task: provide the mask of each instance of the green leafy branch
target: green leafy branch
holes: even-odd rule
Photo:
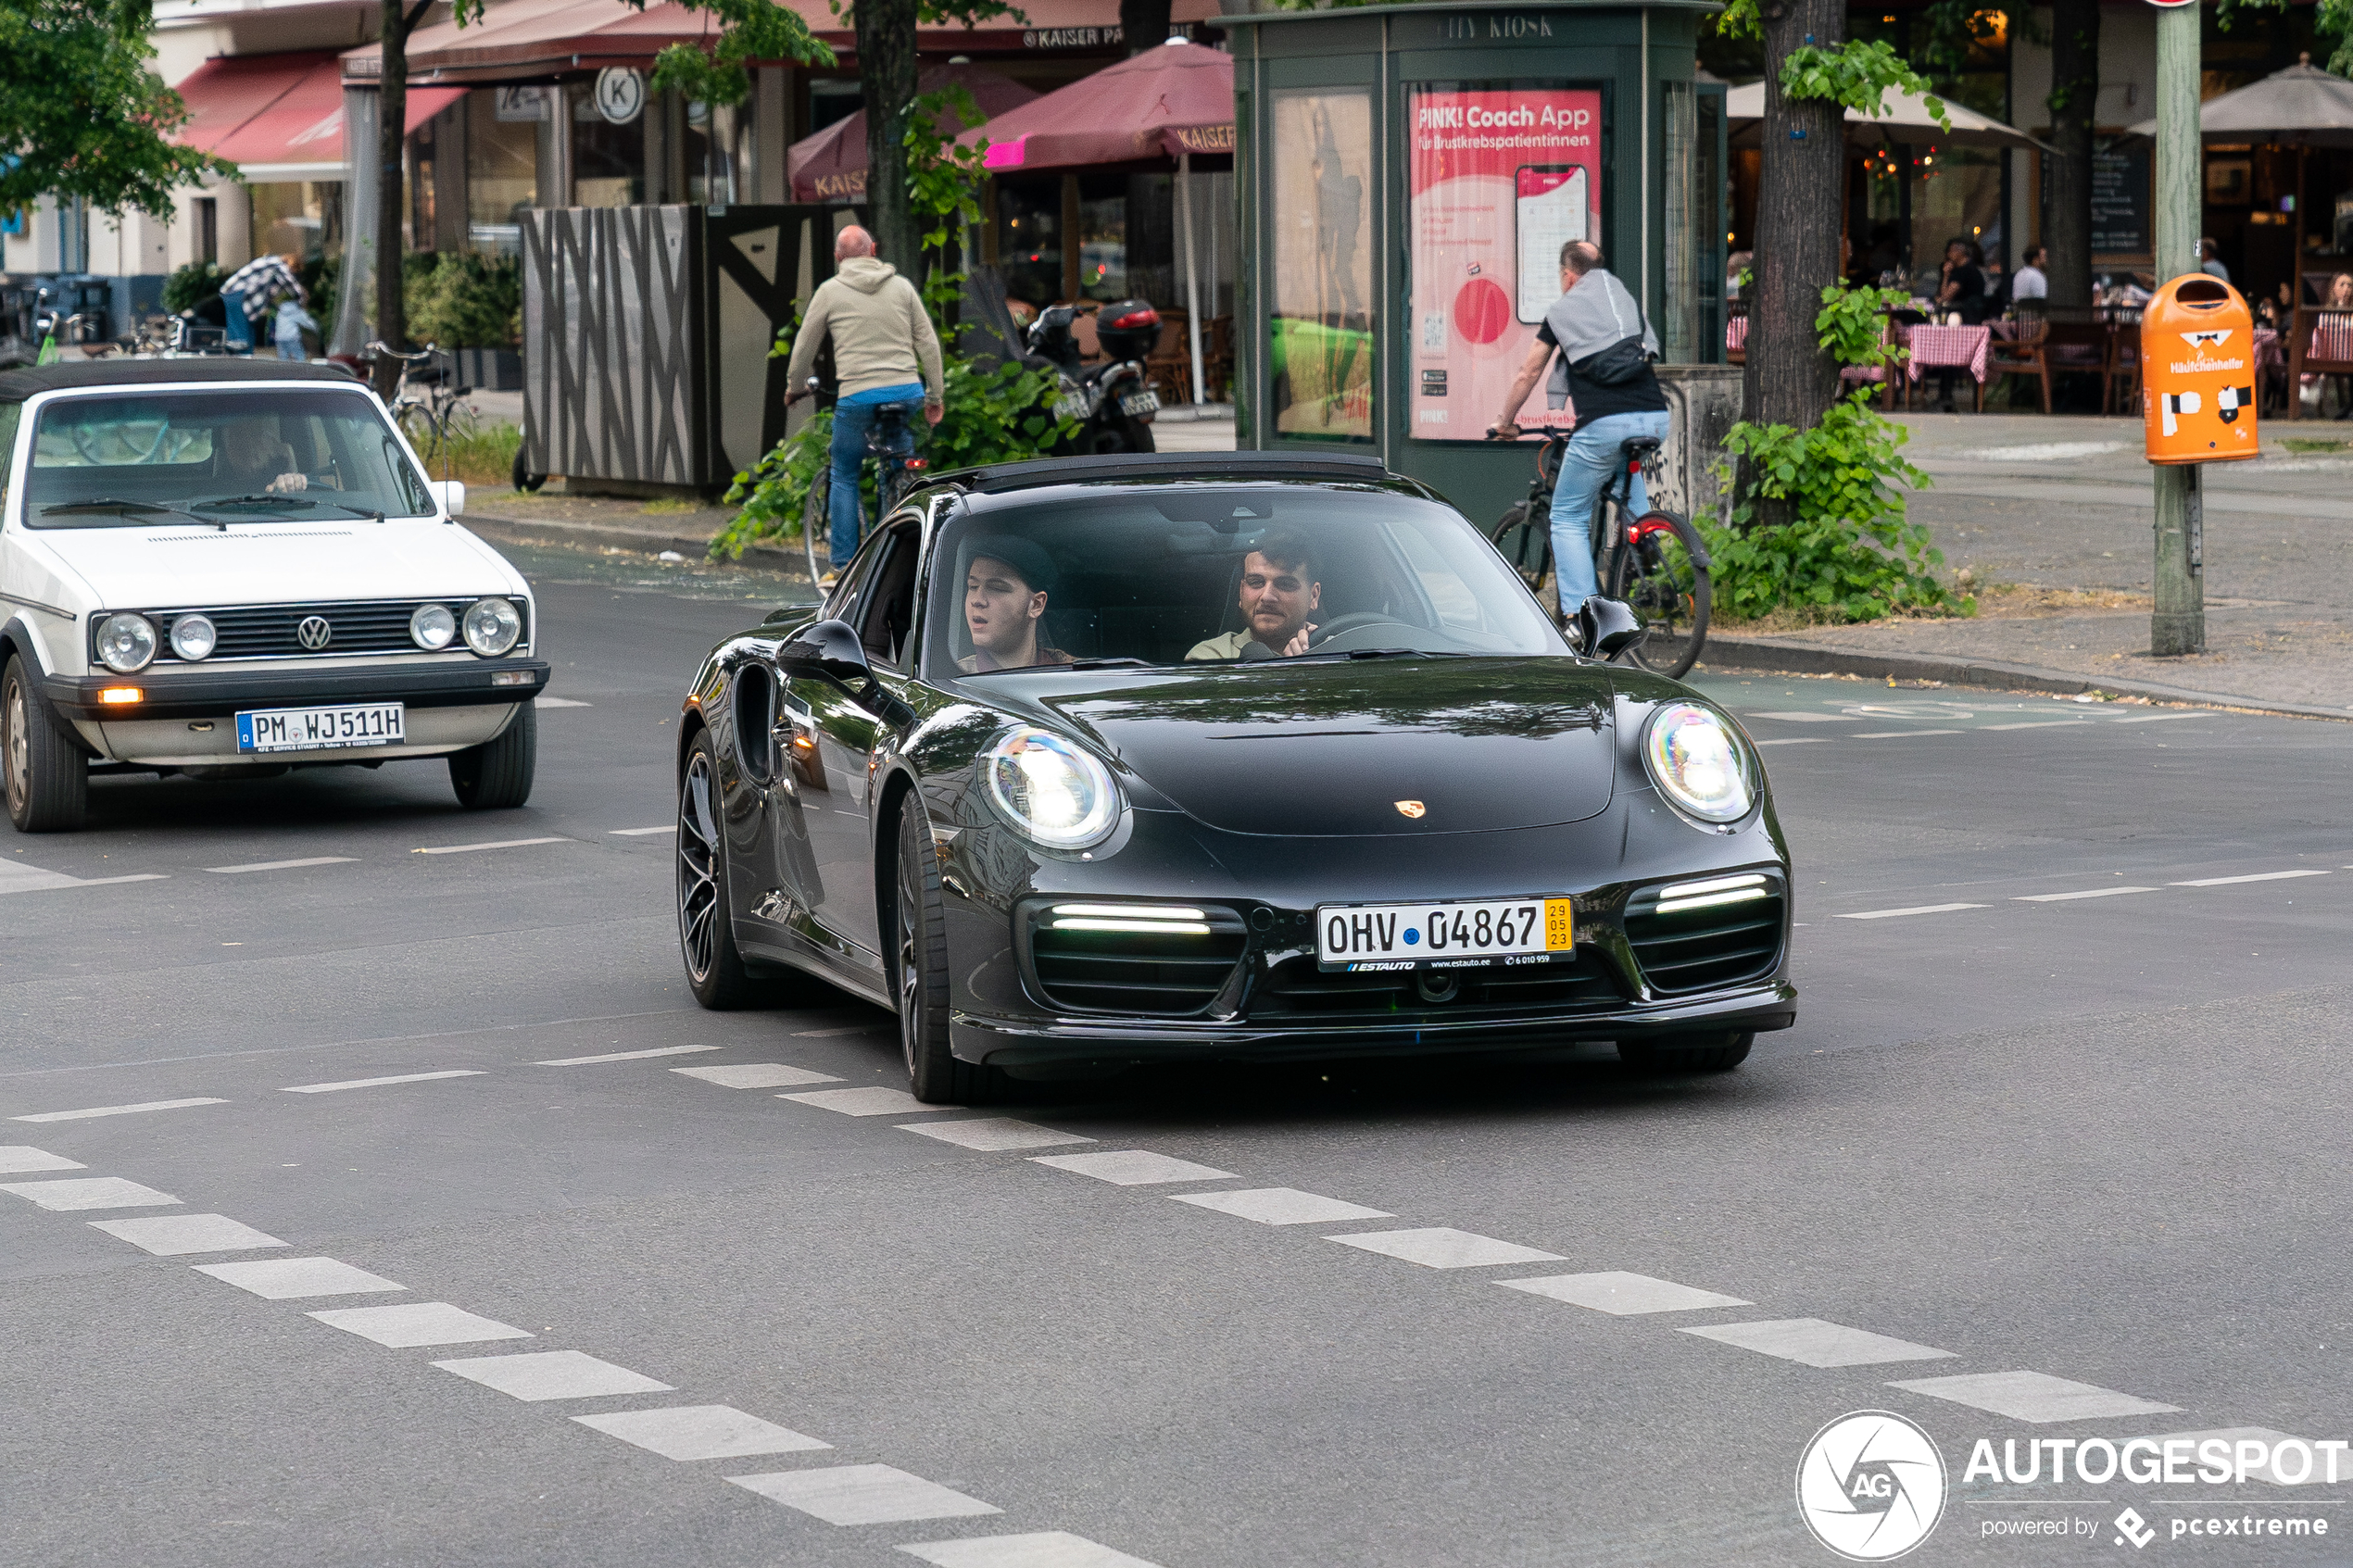
[[[1894,366],[1908,357],[1908,350],[1894,345],[1888,331],[1886,311],[1909,303],[1904,291],[1873,287],[1852,288],[1835,284],[1824,287],[1819,295],[1823,307],[1816,320],[1819,346],[1843,365],[1865,367]]]
[[[2323,69],[2341,76],[2353,76],[2353,0],[2319,0],[2313,15],[2313,31],[2316,37],[2334,40],[2334,47]],[[2217,27],[2226,32],[2245,11],[2286,11],[2289,0],[2218,0]]]
[[[1832,101],[1877,119],[1884,113],[1884,94],[1891,89],[1920,94],[1928,111],[1948,133],[1952,126],[1944,102],[1931,93],[1929,82],[1889,44],[1875,41],[1851,40],[1835,46],[1807,44],[1790,51],[1783,60],[1780,77],[1783,94],[1792,98]]]
[[[687,100],[720,106],[739,104],[749,96],[751,83],[746,61],[786,59],[827,69],[839,64],[835,52],[813,33],[800,15],[770,0],[686,0],[689,6],[719,20],[724,26],[708,49],[683,43],[672,43],[658,53],[649,82],[655,91],[672,91]],[[632,0],[642,10],[644,0]]]

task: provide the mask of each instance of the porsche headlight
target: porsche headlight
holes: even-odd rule
[[[1690,703],[1674,703],[1656,710],[1649,723],[1642,747],[1646,767],[1653,783],[1681,809],[1708,823],[1729,823],[1747,814],[1755,801],[1750,774],[1741,743],[1716,714]]]
[[[154,624],[144,616],[125,611],[107,616],[98,628],[96,645],[100,659],[110,671],[127,675],[145,668],[157,655],[158,641]]]
[[[1089,752],[1060,735],[1034,727],[1009,729],[988,748],[979,763],[995,806],[1033,840],[1053,848],[1082,849],[1102,841],[1117,824],[1121,797],[1107,768]]]

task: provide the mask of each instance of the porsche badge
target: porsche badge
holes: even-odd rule
[[[1424,816],[1427,809],[1424,803],[1418,800],[1400,800],[1393,803],[1397,810],[1409,819],[1418,819]]]

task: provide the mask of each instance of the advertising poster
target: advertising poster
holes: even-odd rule
[[[1559,296],[1558,258],[1562,245],[1576,238],[1601,244],[1601,94],[1598,89],[1429,87],[1412,90],[1410,194],[1413,436],[1426,440],[1482,441],[1547,310]],[[1525,430],[1543,423],[1541,383],[1519,417]]]

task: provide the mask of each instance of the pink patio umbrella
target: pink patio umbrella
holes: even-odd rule
[[[1230,157],[1236,144],[1232,56],[1220,51],[1175,38],[995,118],[960,139],[968,143],[988,140],[984,166],[992,172],[1176,162],[1177,173],[1178,214],[1186,262],[1189,329],[1194,402],[1203,401],[1198,282],[1189,189],[1190,157],[1197,154]]]
[[[789,147],[786,157],[794,201],[854,203],[864,198],[867,169],[866,118],[862,109]],[[1039,96],[1034,91],[993,71],[969,63],[952,63],[923,69],[918,78],[918,94],[927,94],[951,84],[964,86],[984,116],[997,116],[1020,107]]]

